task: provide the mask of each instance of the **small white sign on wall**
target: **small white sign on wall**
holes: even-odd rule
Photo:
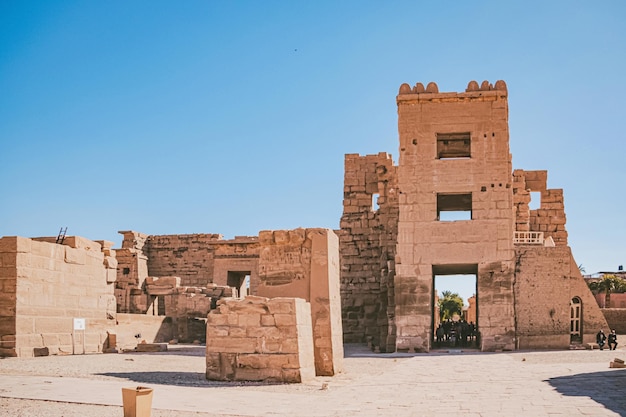
[[[86,322],[85,318],[75,318],[73,319],[74,323],[74,330],[85,330],[85,322]]]

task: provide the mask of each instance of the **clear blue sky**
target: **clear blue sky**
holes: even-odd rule
[[[67,225],[68,234],[122,242],[116,231],[131,229],[150,234],[220,233],[227,237],[258,234],[259,230],[305,227],[338,228],[342,209],[343,163],[344,153],[374,154],[384,150],[397,157],[398,141],[395,97],[401,84],[436,81],[441,91],[463,91],[470,80],[506,80],[509,91],[511,147],[515,168],[549,170],[549,188],[564,188],[569,238],[576,260],[590,272],[615,269],[626,262],[625,177],[626,1],[537,1],[511,2],[419,1],[13,1],[0,3],[0,235],[51,236]]]

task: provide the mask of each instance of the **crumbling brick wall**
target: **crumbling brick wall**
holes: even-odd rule
[[[115,293],[117,299],[118,311],[122,312],[143,314],[156,309],[154,298],[147,295],[145,283],[148,277],[179,277],[180,286],[188,288],[205,288],[210,284],[235,287],[230,278],[232,273],[237,278],[246,274],[250,276],[250,291],[253,292],[258,282],[258,237],[239,237],[229,240],[223,240],[221,235],[215,234],[163,235],[148,235],[133,231],[122,231],[124,238],[119,254],[118,275]]]
[[[244,300],[228,299],[221,300],[217,309],[212,311],[207,318],[206,369],[206,377],[210,380],[243,381],[291,382],[306,382],[314,378],[315,372],[311,315],[310,304],[299,298],[279,298],[269,299],[262,297],[248,296]]]
[[[345,168],[343,212],[338,233],[340,240],[342,315],[345,343],[366,342],[383,352],[395,350],[395,337],[394,316],[395,298],[393,281],[395,269],[394,263],[397,234],[398,210],[398,194],[396,168],[390,155],[382,152],[377,155],[361,156],[357,154],[349,154],[345,156]]]
[[[189,234],[187,235],[152,235],[147,238],[145,251],[148,257],[148,268],[151,276],[180,276],[182,286],[196,286],[201,287],[213,281],[214,246],[210,243],[222,240],[222,236],[217,234]]]
[[[551,237],[557,246],[568,246],[568,235],[565,227],[566,221],[564,206],[563,189],[547,189],[547,170],[527,171],[518,169],[513,172],[513,183],[514,203],[516,210],[516,231],[544,232],[544,239]],[[530,193],[540,192],[540,208],[530,211],[529,204],[531,200]]]
[[[154,316],[167,316],[170,320],[172,331],[172,338],[182,342],[205,341],[206,329],[206,315],[216,307],[218,300],[225,297],[233,297],[236,292],[234,288],[209,284],[205,287],[193,287],[181,286],[181,277],[146,277],[144,285],[144,289],[140,295],[133,296],[131,303],[138,313]]]
[[[113,292],[116,265],[115,253],[110,249],[112,242],[97,242],[78,237],[66,237],[63,244],[55,244],[55,238],[41,238],[5,237],[0,240],[0,280],[3,290],[0,297],[3,307],[0,311],[0,339],[2,343],[0,355],[25,357],[32,356],[46,348],[49,354],[83,352],[83,345],[86,353],[101,352],[107,336],[106,331],[115,326],[116,308]],[[84,319],[85,330],[74,331],[75,318]]]
[[[568,246],[549,247],[528,245],[518,245],[516,249],[515,289],[516,307],[515,311],[518,342],[519,349],[566,348],[570,343],[570,308],[572,299],[576,297],[582,302],[582,343],[595,342],[595,334],[600,328],[607,329],[607,323],[592,294],[582,276]]]
[[[117,276],[115,287],[115,294],[117,305],[117,311],[121,313],[136,313],[140,311],[145,301],[143,290],[142,290],[144,282],[148,275],[147,257],[143,250],[148,235],[133,231],[120,231],[119,233],[123,235],[122,247],[116,250],[117,259],[118,263]]]
[[[205,234],[150,236],[132,232],[124,232],[124,245],[131,255],[118,265],[118,273],[134,277],[120,277],[125,286],[117,289],[118,306],[127,306],[131,312],[170,316],[178,325],[178,333],[181,339],[188,339],[190,335],[189,320],[196,322],[198,318],[206,315],[210,303],[216,300],[214,293],[210,299],[206,297],[218,287],[236,287],[237,292],[228,295],[241,295],[248,290],[243,282],[249,279],[249,293],[270,297],[300,297],[312,303],[316,368],[319,375],[332,375],[341,371],[343,358],[339,273],[339,243],[335,233],[327,229],[297,229],[285,231],[261,231],[258,237],[237,237],[231,240],[221,240],[221,236]],[[141,269],[125,263],[145,258],[148,276],[136,276],[133,271]]]

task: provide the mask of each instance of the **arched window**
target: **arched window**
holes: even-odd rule
[[[582,302],[579,297],[575,297],[571,299],[570,308],[570,337],[572,341],[582,341],[582,331],[581,327],[582,319]]]

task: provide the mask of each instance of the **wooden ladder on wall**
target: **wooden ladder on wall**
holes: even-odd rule
[[[63,228],[62,226],[57,237],[56,242],[58,244],[63,244],[66,235],[67,229],[67,227]]]

